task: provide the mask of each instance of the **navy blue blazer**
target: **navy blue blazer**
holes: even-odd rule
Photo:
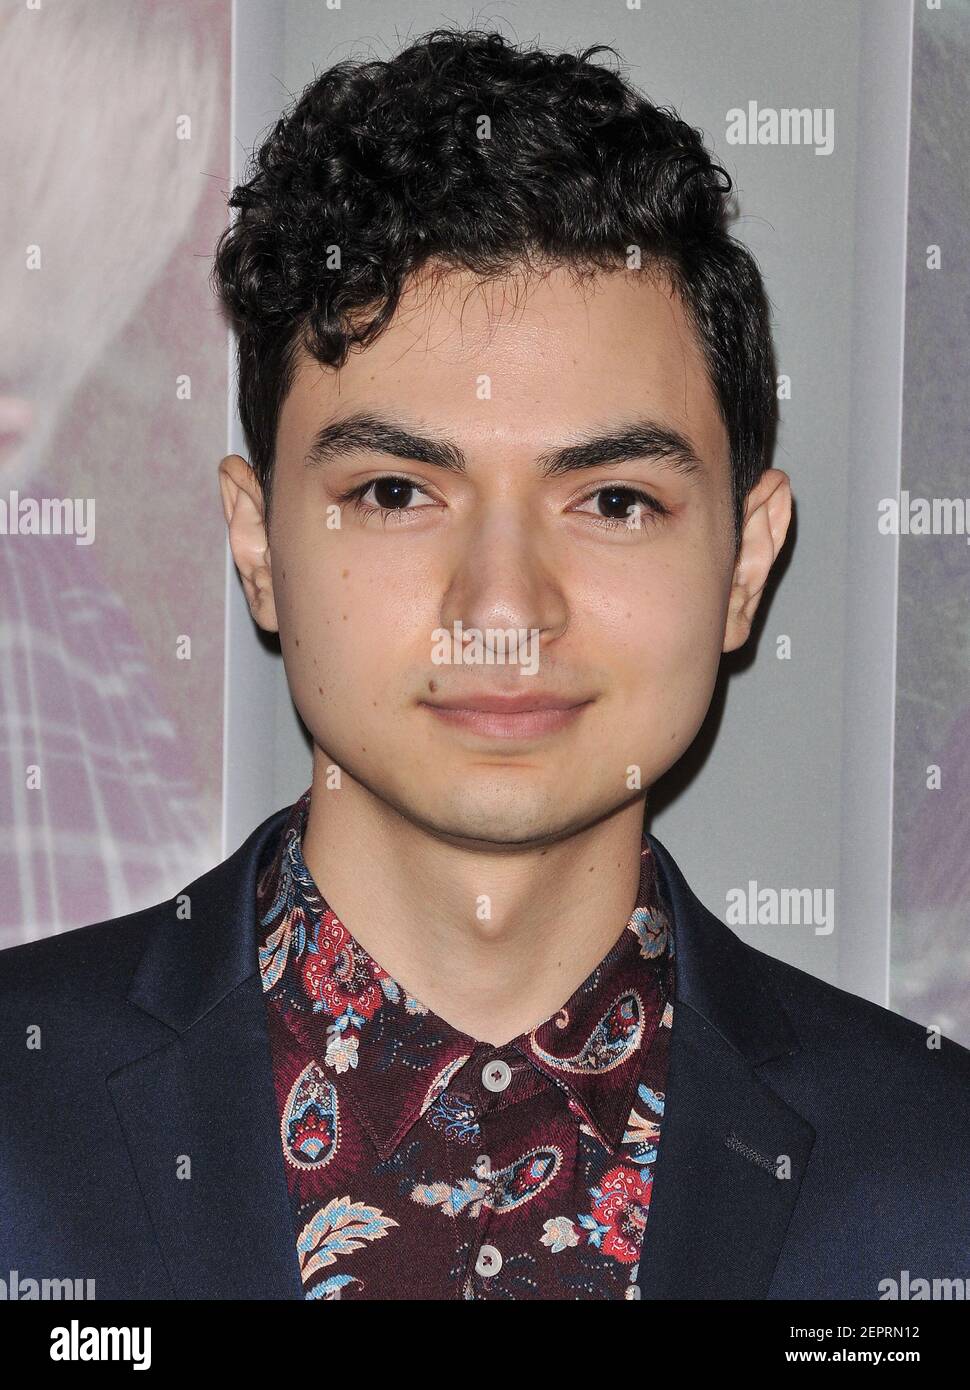
[[[259,855],[285,822],[286,807],[262,823],[232,856],[183,890],[192,907],[190,920],[178,917],[179,896],[147,910],[0,951],[0,1277],[94,1279],[97,1299],[301,1299],[302,1291],[287,1194],[256,947],[255,878]],[[670,854],[650,835],[664,894],[673,911],[677,968],[667,1101],[639,1279],[644,1299],[880,1299],[882,1281],[970,1277],[970,1051],[944,1038],[940,1050],[929,1049],[924,1028],[747,946],[694,896]],[[191,1159],[191,1178],[177,1177],[180,1155]],[[26,1046],[31,1025],[40,1025],[41,1047]],[[407,1269],[401,1269],[401,1297],[407,1297]]]

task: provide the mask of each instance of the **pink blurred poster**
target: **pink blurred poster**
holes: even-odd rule
[[[1,20],[0,157],[3,171],[0,366],[0,868],[0,948],[128,912],[167,897],[220,858],[225,540],[215,472],[226,435],[227,335],[207,287],[212,249],[225,220],[229,156],[230,0],[39,0],[5,5]]]

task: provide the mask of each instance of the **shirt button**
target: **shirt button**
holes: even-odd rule
[[[489,1155],[485,1154],[477,1157],[475,1161],[475,1168],[476,1176],[481,1179],[491,1175],[491,1160]]]
[[[495,1059],[485,1065],[481,1073],[483,1085],[491,1092],[500,1092],[505,1090],[509,1085],[512,1075],[511,1068],[503,1059]]]
[[[483,1277],[489,1277],[498,1273],[502,1266],[503,1260],[500,1251],[494,1246],[486,1244],[480,1247],[475,1267],[476,1273]]]

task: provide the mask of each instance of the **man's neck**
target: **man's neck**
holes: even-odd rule
[[[408,819],[344,773],[340,790],[329,788],[316,764],[309,814],[303,837],[303,859],[321,894],[347,929],[402,988],[454,1027],[497,1047],[549,1018],[581,984],[620,936],[637,902],[644,803],[638,801],[567,838],[531,848],[455,843]]]

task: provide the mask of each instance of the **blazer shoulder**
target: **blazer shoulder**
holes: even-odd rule
[[[119,992],[124,994],[144,948],[149,931],[174,910],[174,897],[122,916],[70,929],[0,950],[0,1000],[9,1005],[16,1000],[54,1001],[59,997],[76,1003],[81,999],[94,1008]]]
[[[946,1094],[970,1117],[970,1050],[945,1034],[930,1021],[925,1025],[749,946],[808,1054],[825,1067],[825,1074],[846,1084],[851,1078],[864,1087],[889,1085],[899,1095],[908,1087],[917,1088],[923,1093]]]
[[[101,1011],[110,1012],[127,1000],[136,972],[143,968],[148,983],[163,995],[174,997],[181,985],[189,1003],[204,996],[206,990],[195,988],[201,980],[211,994],[239,982],[251,968],[249,936],[239,928],[252,912],[257,869],[262,853],[282,826],[290,808],[284,807],[265,819],[234,852],[165,899],[136,911],[0,950],[0,1025],[13,1006],[21,1015],[33,1005],[58,1006],[64,1022],[87,1023],[97,1032]],[[193,939],[198,951],[188,955],[185,923],[204,923],[204,930]],[[181,1017],[178,1007],[169,1012]]]
[[[36,1104],[37,1095],[59,1096],[57,1104],[65,1105],[65,1088],[93,1114],[99,1111],[106,1073],[163,1040],[166,1029],[128,1003],[128,995],[152,927],[164,903],[144,909],[0,950],[0,1105],[10,1131],[9,1116]]]

